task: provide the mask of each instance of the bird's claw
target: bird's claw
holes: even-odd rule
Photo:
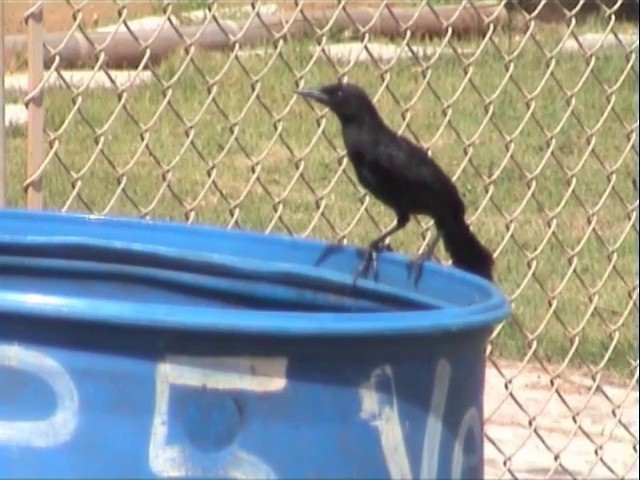
[[[385,251],[393,252],[392,247],[388,244],[384,244],[371,244],[366,251],[364,260],[358,268],[354,276],[353,283],[354,287],[359,277],[366,277],[373,268],[374,273],[374,280],[378,281],[377,260],[378,253]]]
[[[366,251],[365,258],[361,264],[356,271],[355,276],[354,274],[353,285],[357,282],[358,278],[367,276],[373,267],[374,275],[377,270],[377,248],[371,248]]]
[[[432,255],[426,252],[412,259],[409,263],[408,268],[408,272],[409,278],[414,277],[414,286],[418,287],[417,286],[420,280],[422,274],[424,262],[427,260],[431,259]]]
[[[391,245],[387,243],[379,246],[377,249],[378,252],[384,252],[382,251],[389,252],[394,252],[394,251]]]
[[[409,278],[414,277],[414,286],[417,286],[421,277],[424,259],[420,258],[421,257],[416,257],[410,261],[408,268],[409,272]]]

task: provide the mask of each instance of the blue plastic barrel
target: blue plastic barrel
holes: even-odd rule
[[[417,288],[407,273],[407,258],[391,252],[380,256],[378,281],[361,280],[352,288],[352,275],[361,259],[352,247],[338,247],[319,264],[328,244],[289,237],[172,223],[39,212],[7,211],[0,212],[0,478],[150,478],[154,477],[265,478],[483,478],[483,397],[486,342],[493,326],[508,315],[509,303],[493,284],[456,269],[427,262]]]

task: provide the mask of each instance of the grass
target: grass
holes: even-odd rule
[[[480,238],[497,253],[496,281],[513,300],[513,318],[498,331],[492,345],[499,356],[520,359],[532,348],[547,361],[598,364],[628,376],[637,369],[633,297],[638,292],[635,277],[637,230],[633,227],[631,206],[637,203],[631,180],[634,173],[633,116],[637,78],[627,68],[629,59],[620,48],[596,52],[590,67],[581,54],[566,54],[549,61],[534,42],[528,41],[511,63],[505,61],[509,40],[498,35],[467,68],[455,55],[397,61],[393,68],[360,62],[348,71],[348,78],[375,94],[383,88],[376,103],[390,125],[429,147],[437,160],[455,179],[468,206],[468,217]],[[62,130],[75,101],[71,91],[52,89],[45,94],[46,127],[56,151],[44,173],[44,200],[47,208],[63,208],[212,223],[217,225],[275,231],[362,244],[394,221],[391,212],[374,200],[365,199],[344,156],[337,121],[330,115],[291,95],[298,79],[311,86],[335,80],[338,70],[321,55],[313,60],[309,41],[285,44],[276,56],[242,56],[230,61],[227,53],[198,51],[183,69],[184,54],[177,54],[157,68],[158,82],[128,90],[120,99],[114,91],[103,90],[81,93],[79,109]],[[9,203],[24,206],[23,190],[26,131],[16,128],[8,138]],[[393,248],[412,254],[421,248],[432,231],[430,221],[421,218],[392,239]],[[540,42],[549,52],[561,37],[548,34]],[[461,48],[478,44],[451,40]],[[448,260],[440,244],[437,258]],[[417,39],[410,44],[423,47],[428,42]]]

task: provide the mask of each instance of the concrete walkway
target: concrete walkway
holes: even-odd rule
[[[518,372],[516,363],[500,362],[499,367],[503,375],[488,363],[485,391],[485,415],[488,419],[485,425],[485,478],[557,479],[570,478],[638,478],[638,390],[635,381],[631,390],[623,385],[599,382],[600,388],[594,389],[587,372],[566,369],[557,385],[557,392],[553,391],[547,373],[539,367],[529,366]],[[514,377],[510,386],[502,376]],[[509,472],[505,467],[505,458],[509,459]],[[515,400],[508,394],[509,387]]]

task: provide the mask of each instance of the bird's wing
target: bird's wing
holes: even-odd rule
[[[456,215],[464,215],[464,205],[455,185],[443,169],[420,147],[403,138],[399,141],[393,142],[382,142],[376,156],[378,175],[383,175],[400,190],[404,193],[410,203],[428,211],[433,211],[437,209],[445,209]]]
[[[443,181],[442,176],[446,177],[445,184],[449,180],[446,174],[422,148],[410,142],[406,139],[402,137],[397,137],[394,142],[382,142],[377,152],[376,159],[384,171],[388,171],[390,175],[409,184],[416,183],[435,182],[439,183]]]

